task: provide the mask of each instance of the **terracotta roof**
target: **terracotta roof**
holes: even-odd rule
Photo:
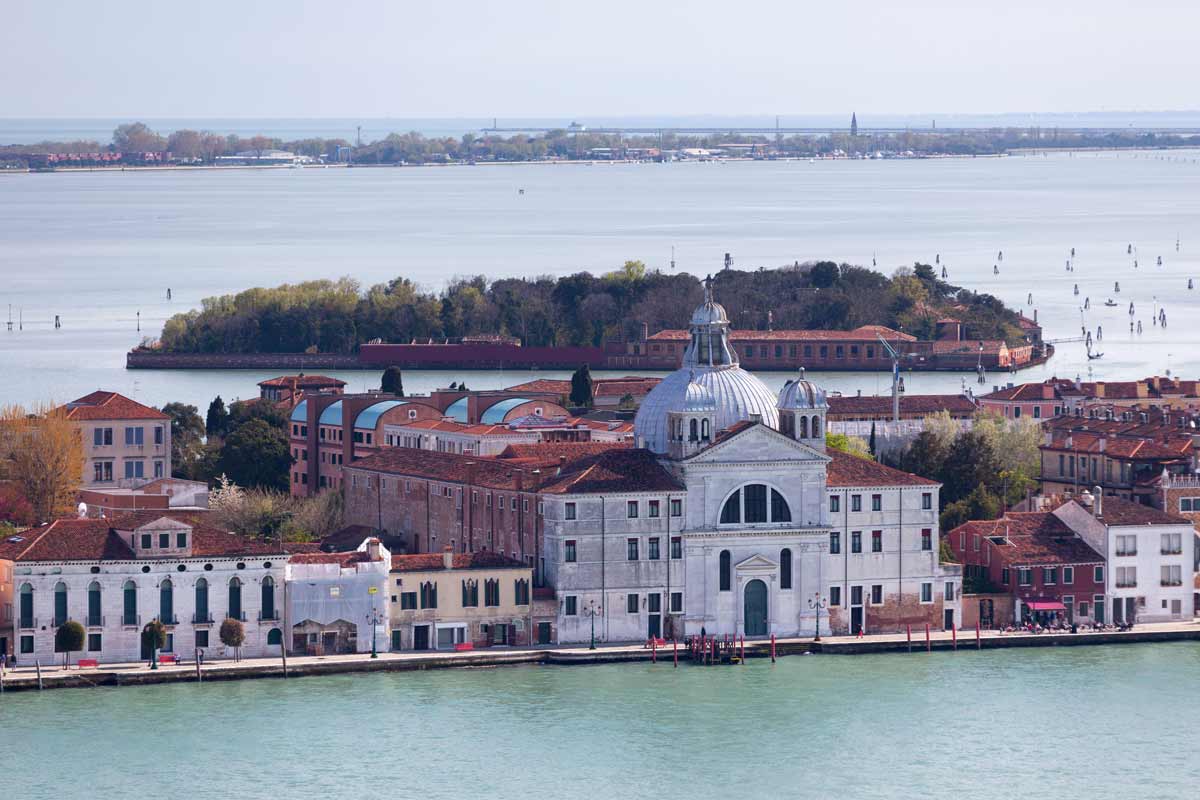
[[[476,569],[521,568],[529,569],[528,565],[517,560],[491,551],[473,552],[475,553],[452,554],[452,569]],[[445,569],[443,553],[424,553],[420,554],[393,555],[391,572],[432,571]]]
[[[78,421],[101,420],[169,420],[169,416],[157,409],[146,406],[122,395],[112,392],[98,390],[75,400],[65,406],[67,418]]]
[[[590,441],[586,442],[545,442],[518,444],[510,444],[496,458],[547,467],[567,463],[616,448],[630,448],[632,443],[612,441]]]
[[[569,394],[571,390],[571,380],[543,379],[536,379],[508,387],[503,391],[510,392],[554,393],[562,395]]]
[[[469,478],[473,484],[486,488],[516,490],[520,479],[523,490],[535,491],[537,477],[522,465],[492,457],[453,454],[406,447],[391,447],[345,466],[346,470],[361,470],[466,484]]]
[[[0,557],[16,561],[72,561],[131,560],[137,557],[127,540],[118,532],[129,532],[165,517],[192,526],[191,558],[263,555],[280,554],[280,545],[248,539],[238,534],[213,528],[200,521],[199,515],[183,512],[167,512],[150,510],[125,514],[109,519],[61,519],[27,532],[22,543],[13,543],[9,537],[0,548]],[[177,556],[163,556],[174,561],[181,557]]]
[[[731,330],[728,336],[732,342],[785,341],[858,341],[875,342],[877,335],[893,341],[917,341],[916,337],[880,325],[864,325],[848,331],[842,330],[784,330],[762,331],[747,330],[743,331]],[[691,339],[687,330],[669,329],[660,331],[649,337],[649,341],[686,341]]]
[[[343,387],[347,385],[346,381],[322,375],[290,375],[288,376],[281,376],[259,382],[258,386],[265,387],[308,388],[335,387]]]
[[[965,395],[902,395],[900,399],[900,412],[905,413],[913,413],[926,414],[946,410],[954,414],[972,416],[977,409],[975,403]],[[892,398],[888,396],[832,396],[827,398],[830,416],[839,415],[892,414]]]
[[[1101,515],[1097,518],[1108,525],[1123,526],[1146,525],[1191,525],[1191,520],[1152,507],[1114,497],[1104,496],[1101,502]]]
[[[288,562],[294,564],[336,564],[342,567],[348,567],[358,563],[366,563],[376,559],[372,559],[365,551],[356,551],[331,552],[329,553],[323,552],[298,554],[290,556]]]
[[[549,494],[576,494],[675,491],[683,490],[683,486],[661,465],[654,453],[644,449],[613,448],[569,462],[563,468],[561,474],[550,477],[543,491]]]
[[[1193,446],[1192,438],[1187,435],[1167,435],[1167,440],[1107,434],[1100,432],[1077,430],[1067,431],[1055,430],[1051,442],[1040,446],[1040,450],[1076,453],[1102,453],[1108,457],[1132,460],[1176,460],[1191,457]]]
[[[872,460],[828,448],[825,453],[832,458],[827,467],[826,486],[833,487],[939,486],[938,482],[886,466]]]
[[[1000,519],[968,522],[952,530],[948,535],[952,544],[958,541],[953,538],[956,534],[979,535],[983,537],[1003,537],[1007,540],[1002,544],[993,543],[992,552],[1005,561],[1013,565],[1100,564],[1105,560],[1061,520],[1051,512],[1010,512]]]

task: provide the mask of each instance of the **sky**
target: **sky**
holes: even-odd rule
[[[134,0],[3,0],[0,41],[0,116],[11,118],[442,117],[833,113],[1010,112],[1183,110],[1198,108],[1194,77],[1200,70],[1200,3],[1193,0],[1068,0],[948,1],[809,0],[606,2],[438,0],[207,0],[203,4]]]

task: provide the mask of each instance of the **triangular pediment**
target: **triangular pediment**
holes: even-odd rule
[[[142,525],[134,529],[134,532],[186,531],[190,531],[192,527],[191,525],[169,517],[162,517]]]
[[[755,554],[736,564],[734,569],[743,571],[766,570],[772,570],[778,567],[777,563],[759,554]]]
[[[754,461],[768,461],[777,460],[828,463],[831,459],[828,455],[780,433],[771,427],[761,424],[754,424],[723,436],[713,445],[686,459],[688,465],[746,461],[746,451],[752,452]]]

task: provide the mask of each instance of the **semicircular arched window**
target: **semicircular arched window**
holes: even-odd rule
[[[720,524],[736,524],[744,522],[748,524],[792,522],[789,504],[780,492],[763,484],[747,484],[732,493],[725,502],[722,508],[719,520]]]

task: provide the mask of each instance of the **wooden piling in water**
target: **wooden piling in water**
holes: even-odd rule
[[[925,635],[927,650],[927,652],[931,652],[931,648],[930,629],[929,623],[925,623]]]

